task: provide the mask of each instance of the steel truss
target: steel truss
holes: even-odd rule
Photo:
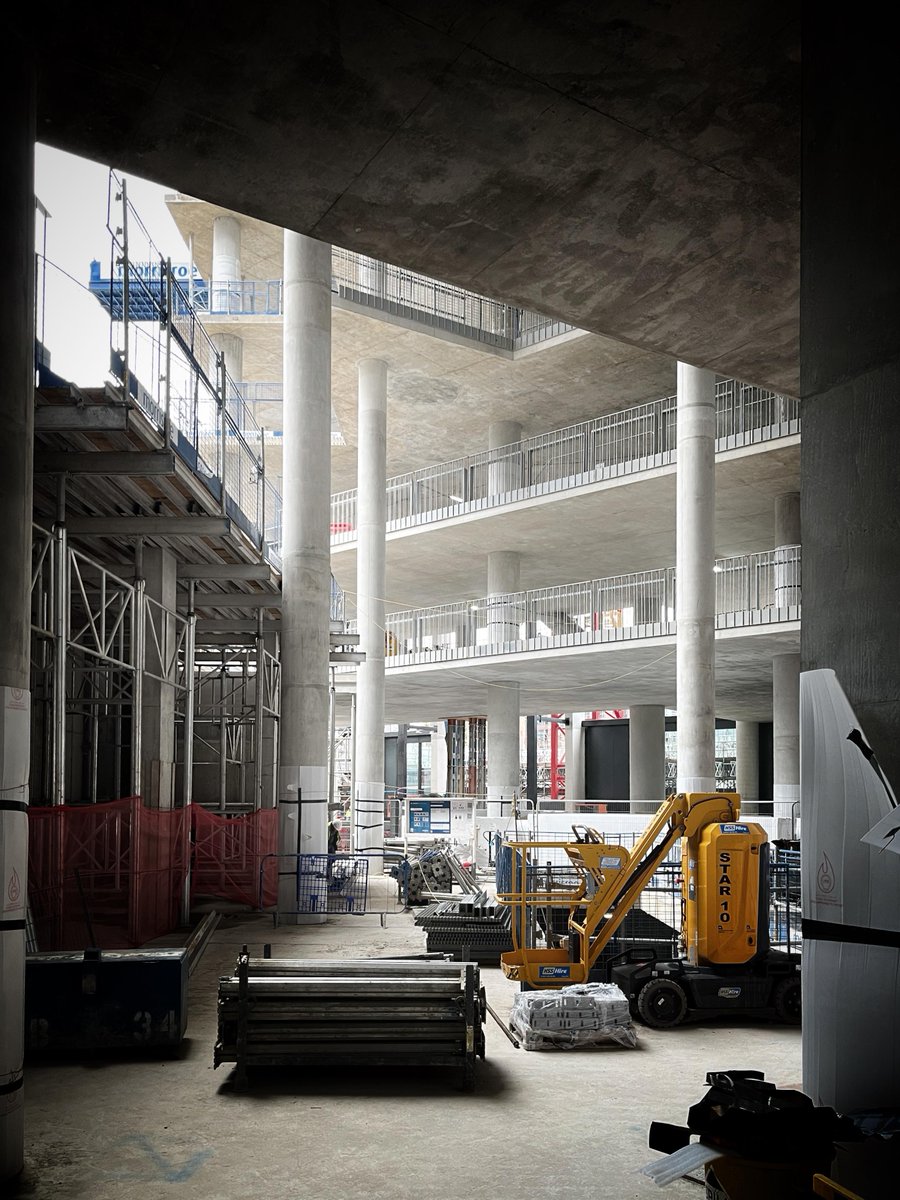
[[[242,812],[275,805],[280,703],[280,661],[266,646],[262,629],[253,643],[195,647],[193,723],[194,768],[206,768],[195,775],[195,784],[202,776],[204,783],[195,798],[206,806],[222,812]],[[215,783],[210,770],[216,768]]]
[[[64,522],[49,529],[34,525],[31,599],[33,712],[32,795],[38,803],[91,802],[141,794],[141,731],[145,686],[149,680],[173,688],[180,786],[176,795],[183,805],[192,801],[200,772],[195,772],[195,748],[201,750],[196,767],[207,766],[203,751],[211,751],[219,768],[219,788],[204,787],[196,798],[223,811],[273,806],[280,693],[280,663],[266,646],[262,629],[253,644],[218,648],[195,646],[196,620],[168,609],[145,594],[143,579],[128,582],[88,555],[68,545]],[[229,764],[237,768],[238,794],[230,800],[226,787]]]

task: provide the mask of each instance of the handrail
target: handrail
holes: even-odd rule
[[[400,474],[387,480],[386,530],[398,530],[672,464],[676,459],[676,398],[670,395],[507,445]],[[798,400],[732,379],[719,380],[716,387],[717,431],[716,448],[718,452],[798,433],[801,424]],[[350,489],[332,495],[331,528],[333,546],[357,540],[357,489]]]
[[[385,619],[385,666],[389,667],[510,653],[674,635],[676,631],[675,569],[670,567],[391,613]],[[772,550],[716,560],[716,629],[731,629],[799,620],[801,597],[801,547],[787,546]]]
[[[402,317],[431,328],[452,333],[491,346],[512,351],[524,349],[573,331],[575,327],[569,324],[343,248],[332,247],[332,294],[359,306]],[[283,281],[279,279],[214,280],[193,282],[192,295],[196,310],[215,316],[279,316],[283,314]]]
[[[281,494],[265,473],[262,433],[247,397],[228,373],[224,357],[197,316],[205,285],[183,284],[160,253],[130,199],[123,179],[111,171],[108,228],[113,244],[116,277],[106,282],[92,276],[90,290],[109,312],[112,328],[111,370],[121,384],[124,395],[133,401],[208,489],[224,515],[229,516],[275,569],[281,570]],[[343,611],[343,595],[332,576],[332,620]]]

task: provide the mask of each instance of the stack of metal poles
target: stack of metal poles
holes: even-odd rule
[[[464,1088],[474,1085],[476,1057],[484,1058],[484,999],[478,964],[404,959],[307,960],[250,958],[245,947],[239,956],[234,975],[219,979],[218,1032],[214,1064],[236,1063],[238,1086],[246,1085],[248,1068],[259,1066],[446,1065],[460,1067]]]

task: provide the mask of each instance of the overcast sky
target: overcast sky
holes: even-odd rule
[[[51,354],[52,370],[82,387],[102,384],[107,377],[109,357],[109,319],[96,299],[87,292],[91,259],[100,259],[103,277],[107,277],[110,260],[110,236],[107,230],[108,167],[40,145],[36,147],[35,193],[50,215],[47,225],[47,303],[45,307],[43,339]],[[176,262],[187,262],[188,251],[164,204],[165,193],[175,191],[127,174],[128,195],[161,253]],[[133,261],[147,258],[139,243],[130,247]],[[39,220],[37,230],[37,247],[42,251],[43,229]]]

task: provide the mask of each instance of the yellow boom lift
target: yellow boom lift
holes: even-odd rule
[[[573,825],[574,841],[506,841],[509,887],[498,891],[498,900],[510,906],[514,949],[500,956],[504,974],[528,989],[556,988],[597,978],[598,958],[678,839],[682,839],[682,935],[685,957],[664,962],[636,954],[612,967],[609,976],[629,998],[636,1015],[655,1028],[670,1028],[690,1017],[709,1016],[739,1010],[796,1022],[800,1016],[799,960],[787,954],[771,950],[769,942],[769,844],[760,825],[740,822],[740,798],[735,792],[673,794],[662,805],[632,849],[604,842],[597,830]],[[547,915],[554,907],[568,910],[567,936],[554,946]],[[538,946],[532,915],[544,909],[547,944]],[[561,851],[567,860],[565,871],[553,867],[549,857]]]

